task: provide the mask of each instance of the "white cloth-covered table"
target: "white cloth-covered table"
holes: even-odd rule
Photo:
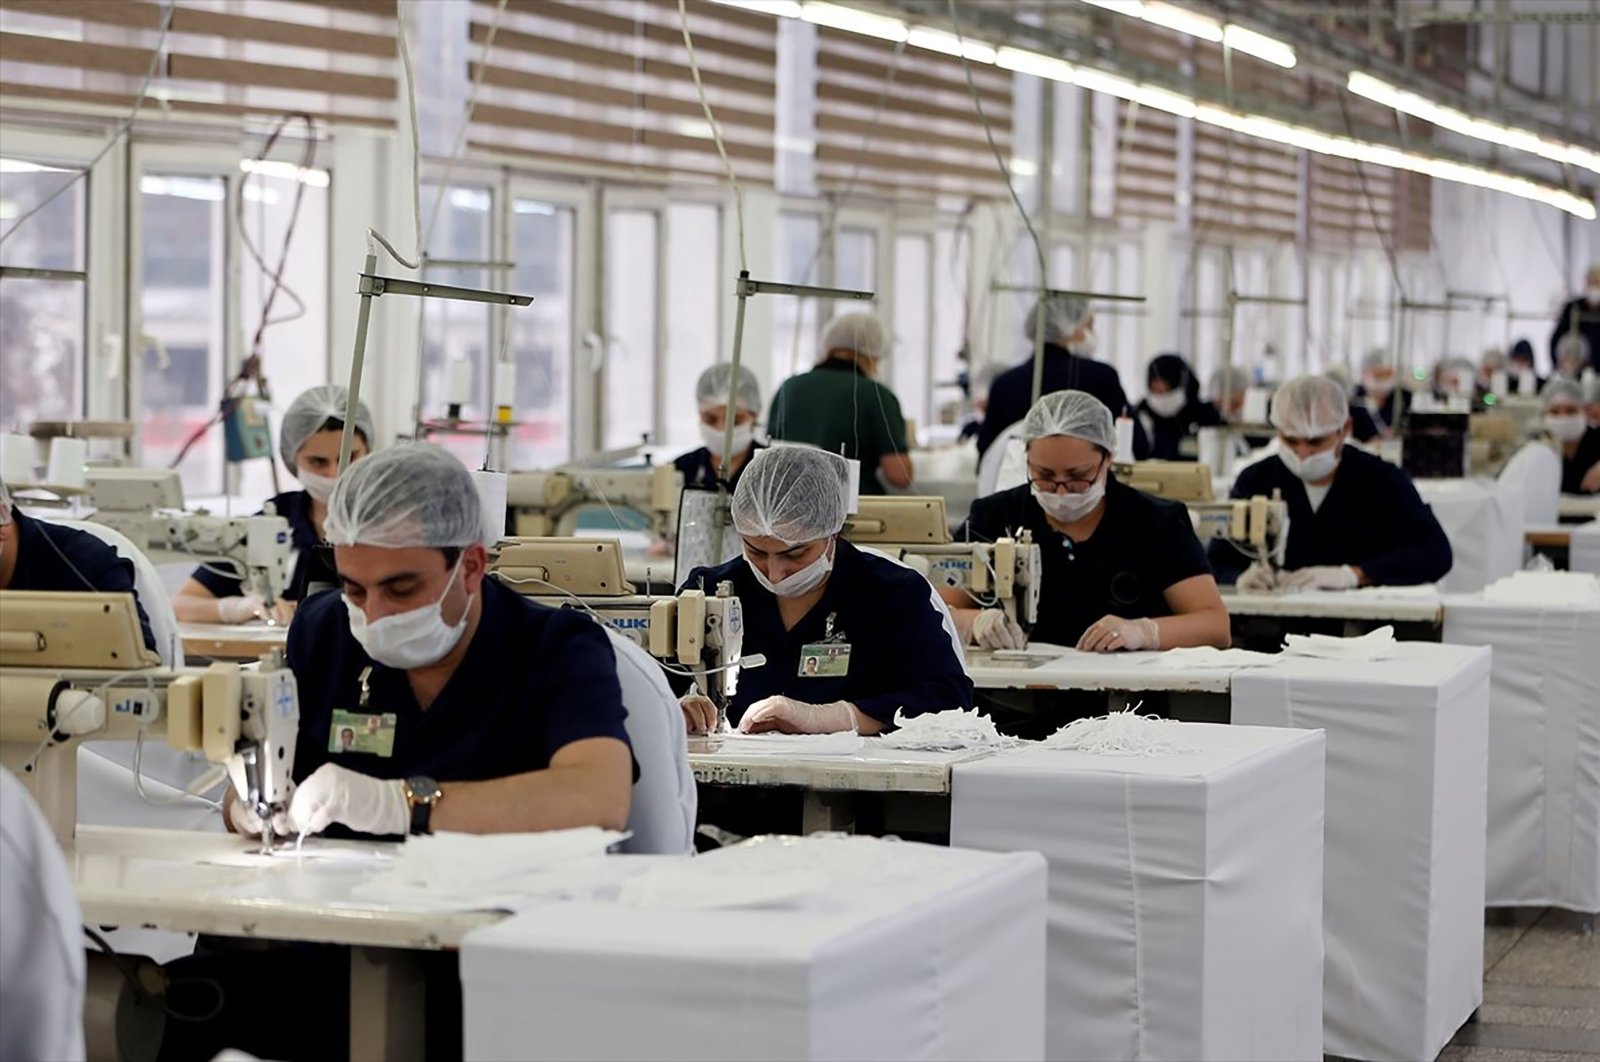
[[[1600,573],[1600,519],[1573,528],[1571,533],[1569,555],[1569,569],[1576,572]]]
[[[1214,667],[1168,667],[1157,665],[1158,652],[1094,653],[1035,641],[1025,650],[996,653],[982,650],[969,650],[965,666],[976,687],[981,689],[1022,688],[1227,693],[1230,669]]]
[[[1402,641],[1393,659],[1362,663],[1304,659],[1237,673],[1233,678],[1232,722],[1327,731],[1324,902],[1324,1051],[1358,1059],[1433,1059],[1481,1003],[1490,649]]]
[[[1416,488],[1433,511],[1450,542],[1454,556],[1452,570],[1439,584],[1445,592],[1468,593],[1483,589],[1485,585],[1520,568],[1522,560],[1524,527],[1526,522],[1522,492],[1517,483],[1478,479],[1416,480]]]
[[[1230,587],[1221,595],[1231,616],[1274,616],[1388,623],[1439,623],[1442,598],[1432,584],[1421,586],[1393,587],[1373,587],[1336,591],[1302,591],[1286,593],[1241,593]]]
[[[1600,607],[1490,603],[1476,595],[1448,601],[1444,640],[1454,644],[1493,647],[1489,732],[1487,899],[1488,906],[1556,906],[1579,911],[1600,912]]]
[[[1052,1059],[1317,1059],[1322,1058],[1321,913],[1324,736],[1316,732],[1175,722],[1170,740],[1197,751],[1139,758],[1032,747],[955,767],[951,843],[1000,851],[1039,850],[1050,864],[1047,1054]]]
[[[476,1059],[1038,1059],[1044,1055],[1046,865],[1036,852],[1004,855],[853,837],[849,838],[769,838],[676,863],[666,903],[648,907],[617,900],[555,903],[535,908],[466,939],[461,952],[466,1057]],[[771,903],[740,909],[697,908],[696,901],[731,900],[769,892]],[[643,875],[632,884],[647,895],[652,882]]]

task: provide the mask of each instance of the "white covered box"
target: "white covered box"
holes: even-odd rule
[[[1038,850],[1050,865],[1047,1055],[1052,1059],[1321,1059],[1323,734],[1263,728],[1176,723],[1163,736],[1185,751],[1140,758],[1033,747],[954,767],[951,843],[1000,851]]]
[[[1574,527],[1571,532],[1569,556],[1569,569],[1575,572],[1600,573],[1600,519]]]
[[[1242,724],[1324,729],[1327,733],[1324,901],[1324,1048],[1328,1053],[1357,1059],[1433,1059],[1481,1003],[1490,650],[1402,641],[1391,659],[1371,662],[1296,659],[1234,676],[1232,720]]]
[[[1469,593],[1483,589],[1486,585],[1517,570],[1522,563],[1526,515],[1521,487],[1517,483],[1480,479],[1437,479],[1416,481],[1417,490],[1432,509],[1451,544],[1454,559],[1451,571],[1439,584],[1448,593]]]
[[[1493,647],[1489,729],[1487,900],[1489,906],[1556,906],[1578,911],[1600,912],[1600,605],[1519,605],[1489,602],[1476,598],[1451,598],[1446,607],[1445,640],[1455,644]]]
[[[870,838],[770,838],[688,859],[630,881],[619,899],[545,904],[468,936],[461,950],[466,1058],[479,1060],[568,1059],[1041,1059],[1044,1045],[1045,864],[1036,853],[1000,855]],[[765,894],[766,905],[723,909],[699,904],[755,902]]]

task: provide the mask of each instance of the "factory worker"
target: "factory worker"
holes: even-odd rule
[[[989,542],[1027,529],[1042,550],[1043,571],[1038,620],[1031,637],[1043,642],[1102,652],[1230,644],[1229,619],[1185,506],[1145,494],[1118,481],[1110,468],[1115,441],[1111,412],[1094,396],[1071,390],[1044,396],[1022,421],[1021,438],[1026,443],[1028,483],[975,501],[959,538]],[[982,648],[1021,648],[1022,635],[998,608],[979,610],[965,591],[941,591],[954,609],[958,628]]]
[[[1505,371],[1509,385],[1509,371],[1506,354],[1496,346],[1485,350],[1479,364],[1477,382],[1482,393],[1496,393],[1496,375]]]
[[[1565,494],[1600,494],[1600,428],[1589,425],[1584,410],[1582,385],[1554,378],[1547,384],[1541,397],[1543,409],[1543,423],[1562,460],[1561,492]]]
[[[1544,386],[1544,380],[1537,375],[1534,350],[1530,341],[1524,338],[1513,344],[1509,353],[1509,366],[1512,388],[1517,394],[1535,395]],[[1526,378],[1532,382],[1524,382]]]
[[[0,590],[15,590],[126,593],[134,595],[145,646],[156,649],[156,640],[147,615],[136,594],[136,576],[133,561],[120,556],[114,548],[91,533],[27,516],[14,506],[6,484],[0,482]]]
[[[1354,436],[1356,441],[1365,443],[1379,437],[1388,437],[1395,430],[1401,411],[1409,405],[1409,396],[1399,389],[1393,360],[1388,351],[1378,348],[1369,352],[1363,360],[1361,381],[1348,405],[1362,412],[1353,418]]]
[[[984,422],[978,434],[979,453],[985,453],[1005,429],[1023,420],[1032,402],[1033,350],[1036,329],[1042,314],[1045,345],[1041,396],[1070,389],[1089,394],[1103,403],[1115,418],[1128,414],[1130,406],[1116,370],[1111,365],[1091,360],[1098,349],[1093,315],[1086,299],[1071,295],[1051,295],[1036,303],[1023,323],[1022,333],[1027,342],[1029,357],[1001,374],[992,383]],[[1149,442],[1142,424],[1135,418],[1134,453],[1139,460],[1149,456]]]
[[[1147,369],[1147,394],[1137,408],[1138,417],[1150,441],[1149,457],[1161,460],[1196,460],[1199,454],[1197,436],[1201,427],[1214,427],[1224,423],[1216,406],[1200,398],[1199,382],[1187,362],[1178,354],[1166,353],[1152,359]]]
[[[1576,333],[1571,333],[1561,337],[1554,345],[1555,376],[1575,382],[1581,380],[1585,369],[1590,367],[1590,346],[1586,337]]]
[[[0,768],[0,903],[0,1059],[80,1060],[84,1058],[85,935],[72,877],[53,832],[26,788],[7,770]]]
[[[1442,358],[1436,365],[1433,372],[1432,387],[1435,397],[1442,400],[1462,400],[1470,404],[1476,404],[1480,396],[1477,383],[1478,370],[1469,358],[1457,356]]]
[[[860,461],[860,493],[876,495],[911,487],[913,476],[905,419],[895,392],[875,378],[890,349],[890,332],[882,320],[868,313],[850,313],[831,321],[822,338],[822,358],[812,370],[784,381],[774,396],[767,423],[771,439],[805,444]]]
[[[288,634],[287,653],[302,701],[294,774],[299,784],[279,832],[387,836],[443,831],[474,833],[526,832],[586,826],[622,829],[629,816],[632,759],[613,654],[605,631],[581,611],[543,608],[488,577],[479,498],[470,474],[453,455],[431,445],[406,443],[353,465],[340,477],[329,503],[325,535],[333,547],[344,594],[322,593],[304,602]],[[232,802],[229,819],[241,832],[260,832],[254,813]],[[339,736],[346,726],[355,732],[354,751],[345,751]]]
[[[1239,423],[1243,421],[1246,396],[1252,385],[1250,374],[1240,366],[1216,369],[1210,377],[1208,390],[1210,401],[1228,423]]]
[[[1212,542],[1211,563],[1225,583],[1236,575],[1240,591],[1344,589],[1370,585],[1408,585],[1435,582],[1449,572],[1453,562],[1450,544],[1434,515],[1403,470],[1349,444],[1350,409],[1342,387],[1322,376],[1303,376],[1285,383],[1273,397],[1271,419],[1278,433],[1279,452],[1241,471],[1232,490],[1233,498],[1270,497],[1278,490],[1289,507],[1289,530],[1284,571],[1279,573],[1245,555],[1223,539]]]
[[[1584,291],[1565,304],[1558,315],[1550,340],[1552,355],[1559,361],[1560,343],[1569,336],[1576,336],[1585,339],[1586,343],[1582,350],[1586,357],[1585,364],[1600,371],[1600,264],[1589,267]],[[1575,371],[1572,376],[1575,380],[1579,374]]]
[[[696,389],[700,426],[704,445],[677,458],[673,464],[683,476],[685,488],[715,488],[722,464],[722,453],[726,440],[725,431],[730,410],[728,403],[730,383],[734,381],[733,365],[721,362],[705,370],[698,379]],[[733,455],[729,463],[730,485],[736,485],[741,473],[754,453],[763,447],[755,438],[755,430],[761,407],[760,385],[754,374],[742,365],[738,371],[732,410],[734,421]]]
[[[848,470],[843,460],[825,451],[802,447],[772,447],[754,456],[732,498],[732,520],[742,542],[743,556],[720,566],[693,570],[683,588],[713,590],[723,581],[731,582],[744,610],[743,655],[764,655],[765,664],[741,671],[727,720],[745,732],[818,733],[855,730],[871,735],[892,727],[897,710],[908,716],[972,706],[972,689],[947,622],[926,578],[901,564],[859,549],[840,537],[846,516]],[[691,732],[706,732],[716,723],[716,709],[708,699],[690,694],[681,703]]]
[[[348,392],[342,385],[321,385],[298,395],[282,418],[279,434],[280,456],[304,488],[275,495],[264,510],[286,518],[293,548],[297,553],[292,573],[281,599],[269,609],[258,595],[245,593],[242,580],[213,565],[197,568],[172,599],[177,618],[182,622],[243,623],[257,618],[285,626],[293,616],[297,603],[318,590],[336,587],[339,581],[323,536],[328,504],[338,472],[339,456]],[[375,436],[371,414],[364,403],[358,403],[351,452],[352,463],[369,454]]]

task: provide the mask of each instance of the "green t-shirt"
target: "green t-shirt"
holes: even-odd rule
[[[898,400],[890,389],[843,361],[829,361],[811,371],[784,381],[774,396],[768,419],[768,431],[771,439],[810,444],[861,462],[861,494],[885,494],[876,475],[883,456],[908,453],[905,422]]]

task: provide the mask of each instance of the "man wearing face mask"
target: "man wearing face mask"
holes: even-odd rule
[[[871,735],[892,727],[896,711],[908,716],[972,706],[972,684],[963,667],[954,634],[925,577],[901,564],[859,549],[838,536],[846,519],[848,470],[838,456],[808,447],[782,446],[758,452],[747,467],[732,498],[732,516],[744,555],[719,567],[693,570],[683,588],[713,591],[720,582],[731,581],[744,612],[743,654],[765,656],[764,665],[742,671],[727,717],[742,732],[822,733],[854,730]],[[717,722],[716,707],[704,697],[689,695],[680,701],[691,733],[707,733]]]
[[[1341,386],[1321,376],[1303,376],[1286,382],[1272,398],[1271,420],[1278,433],[1279,452],[1242,470],[1232,490],[1233,498],[1270,497],[1279,490],[1289,509],[1289,534],[1283,573],[1252,562],[1231,543],[1218,539],[1210,547],[1211,564],[1223,582],[1236,580],[1240,591],[1348,589],[1369,585],[1409,585],[1435,582],[1448,573],[1454,561],[1450,544],[1436,518],[1403,470],[1346,443],[1350,430],[1349,404]]]
[[[721,474],[722,454],[726,441],[725,430],[730,410],[728,403],[729,388],[734,379],[732,364],[720,363],[705,370],[698,379],[696,389],[701,433],[704,445],[675,459],[674,465],[683,476],[685,488],[714,489]],[[741,365],[734,390],[734,428],[733,453],[728,469],[730,486],[736,486],[741,473],[755,453],[765,447],[755,439],[755,428],[761,405],[760,384],[750,370]]]
[[[1409,407],[1409,394],[1397,388],[1396,372],[1393,359],[1387,350],[1375,347],[1363,359],[1361,383],[1357,386],[1351,402],[1352,432],[1356,441],[1363,443],[1391,435],[1403,410]]]
[[[280,456],[302,485],[302,490],[285,492],[271,498],[263,512],[272,512],[287,519],[296,556],[293,572],[281,600],[269,610],[259,596],[245,593],[241,580],[214,566],[198,567],[173,598],[175,615],[182,622],[242,623],[259,618],[282,626],[290,623],[298,602],[319,590],[339,585],[329,549],[324,545],[323,529],[335,480],[348,391],[341,385],[322,385],[298,395],[284,415],[280,427]],[[364,403],[358,403],[351,461],[366,457],[375,438],[371,415]]]
[[[1224,422],[1216,407],[1200,398],[1199,382],[1186,361],[1178,354],[1168,353],[1153,358],[1147,369],[1147,395],[1137,409],[1138,418],[1150,441],[1150,457],[1159,460],[1197,460],[1199,455],[1198,436],[1200,428],[1218,426]]]
[[[1562,493],[1574,495],[1600,493],[1600,427],[1591,427],[1583,409],[1583,386],[1556,378],[1547,384],[1542,395],[1543,423],[1562,460]]]
[[[1084,392],[1099,400],[1116,418],[1129,413],[1129,403],[1116,370],[1111,365],[1091,360],[1098,348],[1093,315],[1086,300],[1076,296],[1056,295],[1037,302],[1022,324],[1030,355],[1026,360],[1000,374],[991,385],[986,413],[977,438],[980,455],[987,451],[1004,430],[1023,420],[1032,403],[1033,359],[1032,354],[1036,325],[1043,314],[1044,358],[1041,396],[1067,390]],[[1150,456],[1149,442],[1143,426],[1135,419],[1134,455],[1141,460]]]
[[[1600,265],[1592,265],[1586,276],[1586,287],[1582,294],[1565,305],[1557,318],[1550,340],[1550,347],[1553,361],[1559,365],[1559,345],[1562,339],[1570,333],[1581,335],[1586,341],[1587,365],[1600,372]]]

